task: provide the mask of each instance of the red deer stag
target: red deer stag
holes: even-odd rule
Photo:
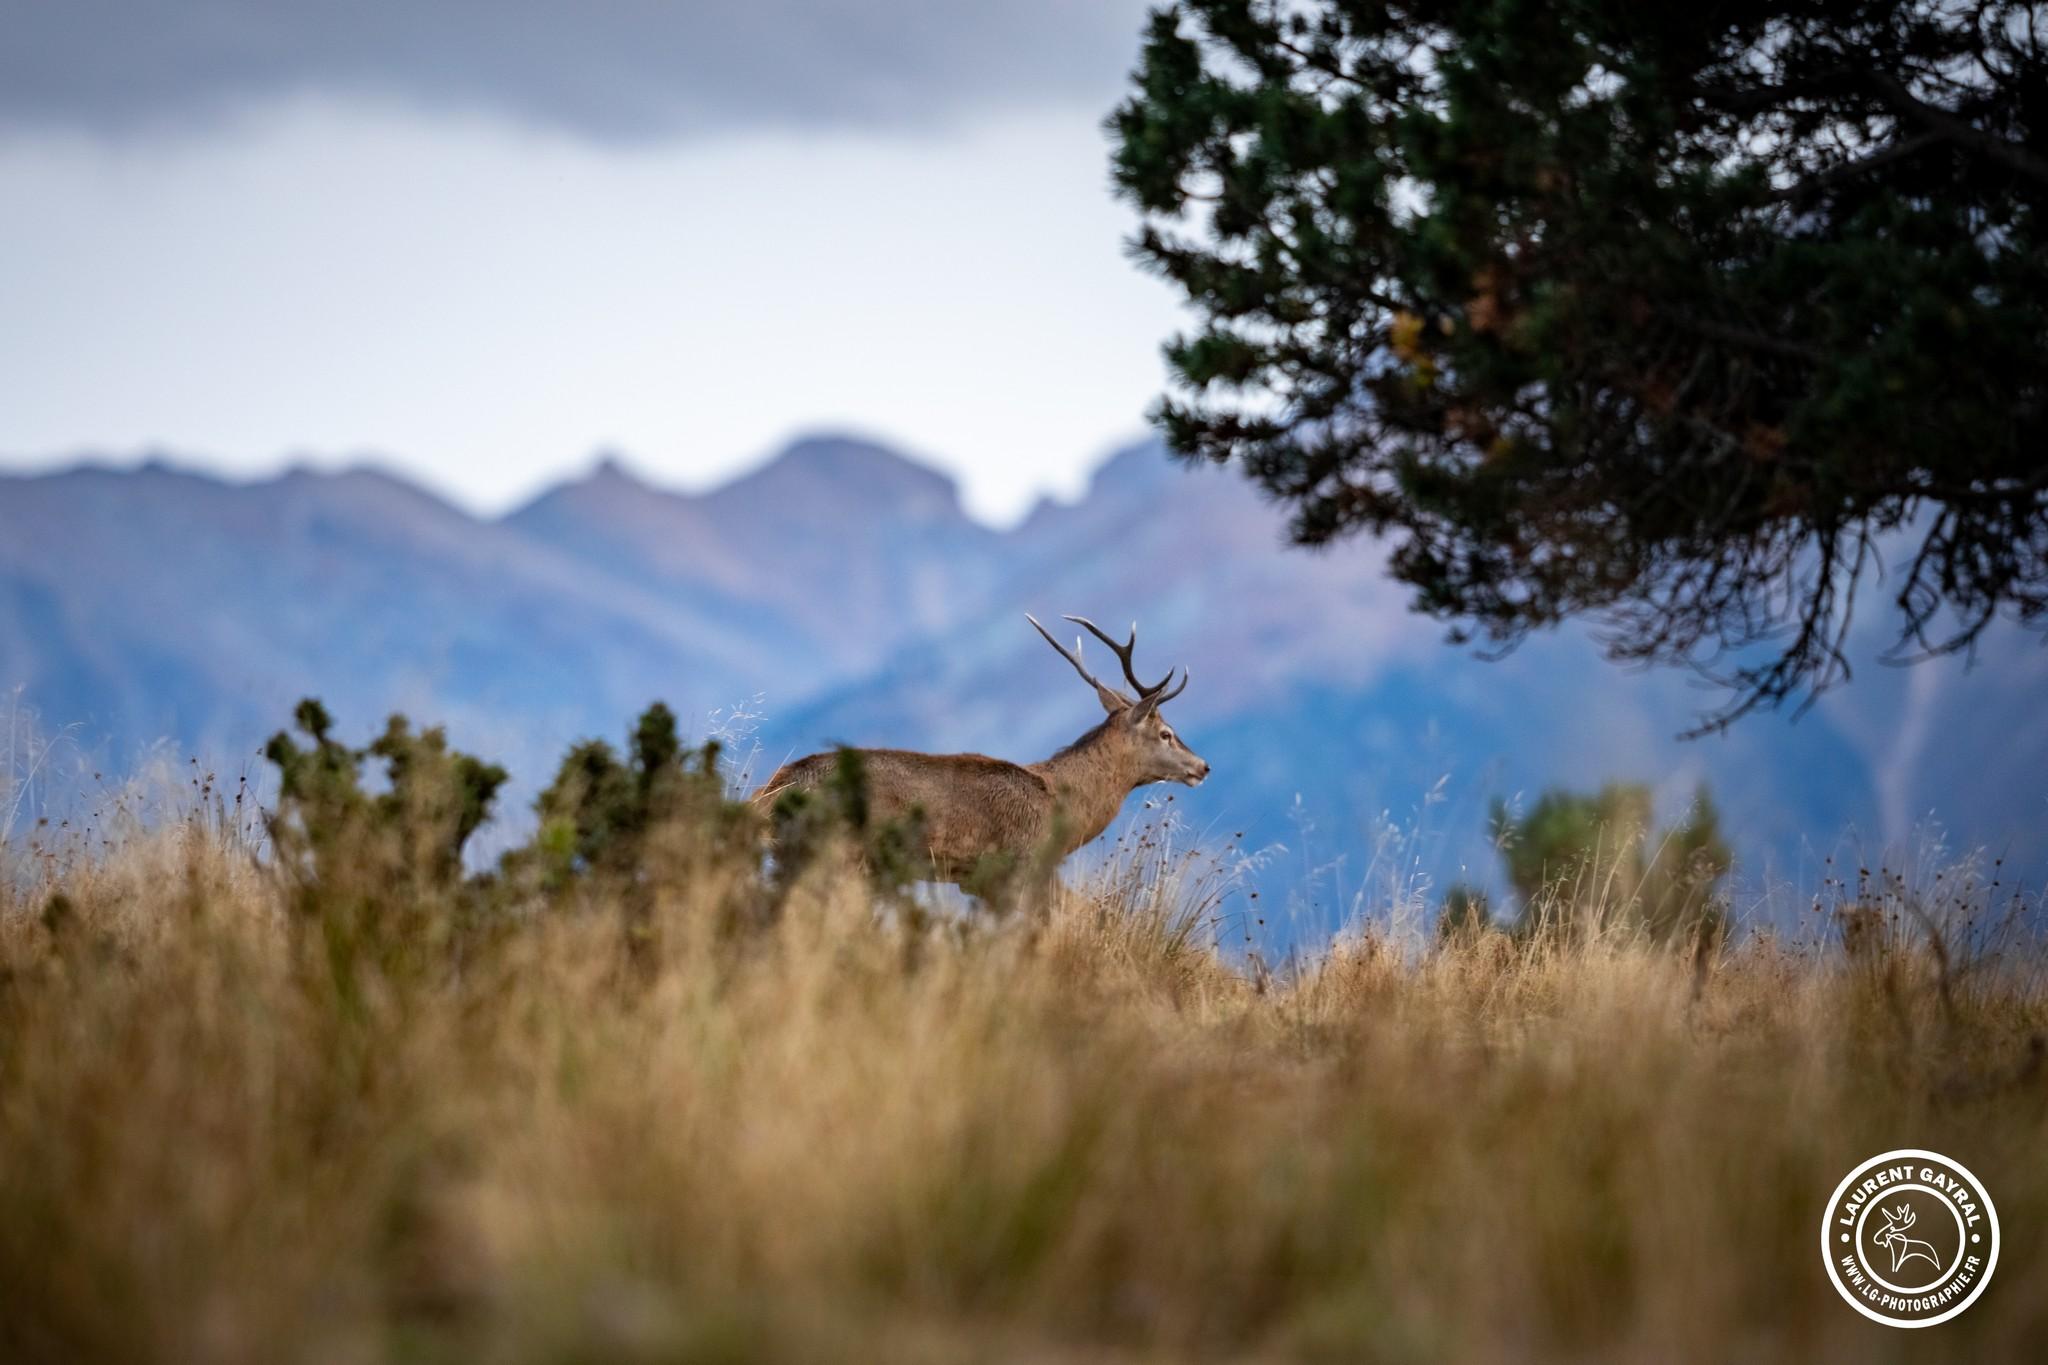
[[[1071,654],[1027,613],[1030,623],[1094,690],[1107,719],[1047,759],[1025,766],[979,754],[934,754],[886,749],[858,749],[871,813],[878,820],[921,818],[934,880],[957,883],[993,866],[1014,865],[1041,853],[1068,854],[1100,835],[1116,816],[1128,794],[1139,786],[1167,780],[1197,786],[1208,774],[1211,766],[1187,747],[1159,711],[1186,687],[1188,674],[1169,690],[1173,670],[1153,686],[1139,682],[1132,665],[1137,626],[1121,645],[1084,617],[1066,617],[1101,640],[1117,657],[1134,697],[1095,678],[1082,663],[1080,638]],[[836,751],[797,759],[779,768],[752,798],[759,809],[768,810],[785,791],[817,789],[832,777],[840,760]]]

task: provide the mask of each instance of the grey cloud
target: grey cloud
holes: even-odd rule
[[[1109,104],[1135,57],[1146,0],[406,0],[0,0],[0,127],[60,127],[110,134],[206,122],[274,97],[298,94],[368,95],[445,108],[480,110],[603,140],[647,140],[750,127],[839,125],[897,127],[938,126],[968,113],[1042,104]]]

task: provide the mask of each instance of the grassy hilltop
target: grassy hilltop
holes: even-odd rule
[[[418,735],[385,736],[392,787],[356,790],[319,747],[281,755],[301,767],[275,827],[209,794],[185,814],[17,839],[0,874],[0,1356],[12,1361],[943,1361],[2020,1358],[2048,1335],[2047,984],[2042,961],[2002,933],[2009,887],[1911,888],[1878,876],[1821,904],[1815,938],[1660,948],[1593,904],[1552,908],[1600,930],[1520,939],[1492,931],[1350,939],[1279,973],[1218,951],[1215,887],[1182,855],[1143,839],[996,914],[932,914],[848,864],[849,834],[813,831],[806,856],[764,875],[754,830],[672,754],[667,788],[616,755],[589,753],[532,854],[480,883],[447,856],[481,812],[460,798],[490,776]],[[1895,1146],[1934,1147],[1972,1166],[1997,1199],[2006,1243],[1990,1290],[1955,1322],[1904,1333],[1859,1318],[1822,1279],[1815,1234],[1827,1193],[1858,1161]]]

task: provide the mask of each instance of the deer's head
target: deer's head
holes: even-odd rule
[[[1871,1237],[1878,1245],[1889,1246],[1894,1239],[1903,1237],[1906,1230],[1914,1224],[1916,1216],[1910,1204],[1902,1204],[1899,1208],[1882,1210],[1885,1216],[1885,1224]]]
[[[1156,684],[1144,684],[1136,677],[1132,661],[1137,627],[1133,623],[1128,641],[1119,643],[1085,618],[1066,616],[1105,644],[1119,659],[1125,680],[1136,696],[1105,684],[1090,673],[1081,661],[1082,641],[1077,637],[1075,649],[1070,653],[1028,612],[1027,619],[1059,654],[1068,661],[1095,692],[1108,717],[1108,734],[1125,752],[1138,784],[1167,781],[1196,786],[1209,775],[1210,765],[1187,746],[1159,712],[1162,705],[1184,691],[1189,675],[1184,668],[1179,684],[1170,688],[1172,670]]]

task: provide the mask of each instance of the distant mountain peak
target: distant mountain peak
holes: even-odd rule
[[[1050,495],[1041,496],[1019,525],[1018,532],[1028,538],[1058,524],[1072,524],[1075,519],[1113,507],[1128,510],[1132,498],[1169,491],[1172,482],[1188,471],[1169,456],[1163,441],[1153,436],[1116,448],[1093,469],[1082,497],[1072,500]]]
[[[802,436],[785,447],[760,473],[778,467],[811,475],[824,474],[839,477],[857,477],[907,481],[952,489],[956,484],[949,475],[884,444],[864,437],[827,433]]]
[[[358,460],[339,465],[325,465],[309,461],[294,462],[272,480],[256,479],[246,486],[259,487],[270,481],[281,485],[304,484],[340,488],[363,487],[401,489],[411,493],[426,494],[424,487],[386,465],[370,460]]]
[[[631,467],[618,451],[602,449],[587,473],[554,483],[503,516],[502,521],[515,527],[534,524],[571,506],[582,508],[587,513],[602,511],[616,514],[657,506],[671,511],[694,501],[688,495],[656,486]]]
[[[132,456],[90,450],[78,452],[40,467],[0,470],[0,479],[13,484],[55,486],[93,481],[115,485],[142,480],[174,480],[216,487],[232,487],[232,481],[194,461],[189,462],[172,452],[153,447]]]
[[[617,451],[607,449],[598,453],[596,461],[587,477],[591,481],[622,482],[638,484],[644,482],[628,469],[623,458]]]
[[[1149,438],[1117,449],[1095,471],[1090,484],[1091,492],[1157,485],[1184,471],[1170,456],[1163,441],[1157,438]]]
[[[475,519],[435,490],[417,483],[373,457],[357,459],[342,465],[324,468],[308,461],[297,462],[275,477],[228,485],[262,499],[279,495],[319,501],[339,498],[464,522]]]
[[[864,507],[887,508],[893,515],[925,520],[965,520],[958,484],[951,476],[872,440],[846,435],[818,434],[797,439],[763,465],[708,495],[711,502],[731,504],[826,498],[840,511]]]

